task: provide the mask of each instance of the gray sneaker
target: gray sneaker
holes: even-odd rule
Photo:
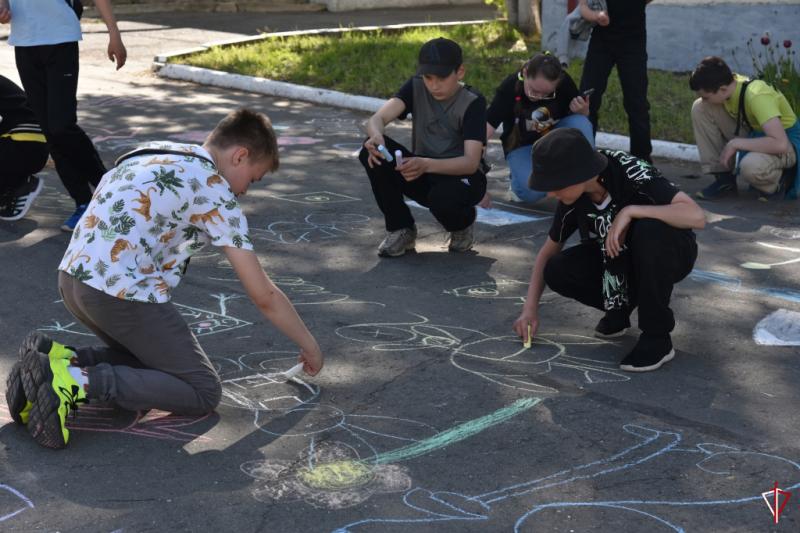
[[[456,252],[465,252],[471,249],[474,242],[474,223],[462,230],[451,232],[449,245],[448,247],[449,251]]]
[[[406,251],[414,249],[417,235],[417,231],[416,224],[410,228],[405,228],[391,232],[388,232],[385,238],[378,247],[378,255],[382,257],[398,257],[404,255]]]

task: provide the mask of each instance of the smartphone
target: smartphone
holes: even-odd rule
[[[581,96],[584,98],[591,96],[595,90],[594,88],[590,88],[583,92]]]

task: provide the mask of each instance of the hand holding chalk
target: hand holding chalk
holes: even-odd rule
[[[384,159],[388,162],[390,162],[394,161],[394,158],[384,145],[380,144],[377,148],[379,152],[383,155]]]
[[[403,155],[401,150],[396,150],[395,153],[396,162],[396,166],[402,166],[403,162]]]
[[[529,324],[528,324],[527,329],[527,339],[525,340],[523,345],[525,349],[529,349],[533,346],[532,345],[531,325]]]
[[[304,363],[299,363],[286,371],[277,373],[273,376],[276,380],[286,382],[290,381],[300,373],[303,369]]]

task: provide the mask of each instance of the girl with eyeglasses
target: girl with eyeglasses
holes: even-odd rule
[[[532,169],[531,150],[533,143],[554,128],[577,128],[595,146],[591,123],[588,119],[589,109],[589,96],[582,96],[573,80],[562,68],[557,58],[549,53],[538,53],[525,63],[520,70],[510,75],[497,87],[494,98],[487,112],[487,141],[502,123],[503,130],[500,138],[510,171],[510,190],[519,201],[533,203],[545,197],[545,193],[528,189],[528,182]]]

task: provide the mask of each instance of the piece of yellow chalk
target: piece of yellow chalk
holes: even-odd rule
[[[524,348],[529,350],[532,346],[531,327],[529,323],[527,330],[528,328],[528,332],[527,339],[524,343]]]

